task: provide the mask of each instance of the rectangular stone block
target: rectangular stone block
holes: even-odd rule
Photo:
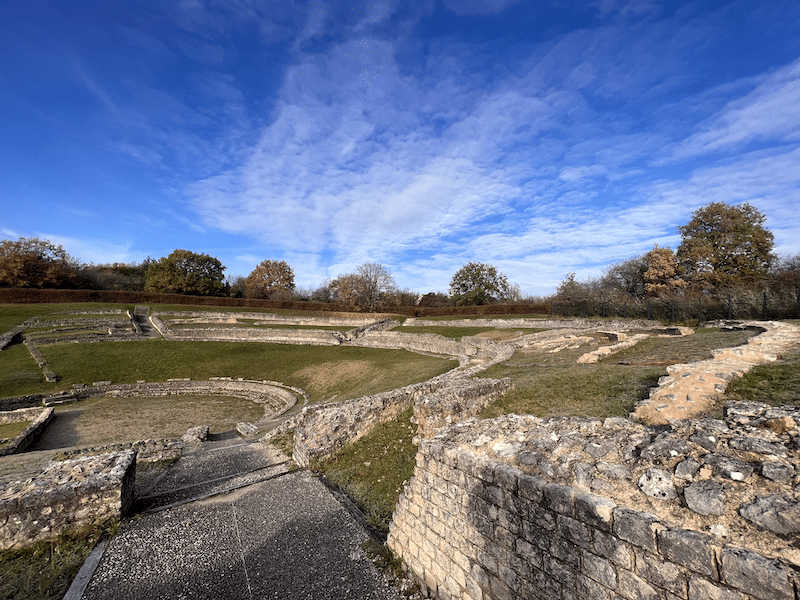
[[[497,518],[498,524],[505,528],[515,537],[519,535],[521,531],[521,519],[516,515],[507,510],[500,508],[497,513]]]
[[[542,564],[542,553],[540,549],[527,541],[523,539],[517,539],[515,542],[516,553],[524,560],[527,565],[540,569]]]
[[[495,483],[494,476],[494,471],[496,464],[488,459],[481,456],[476,456],[472,466],[473,470],[471,474],[485,482],[491,484]]]
[[[552,537],[550,541],[549,548],[550,554],[556,558],[568,564],[577,569],[580,567],[580,548],[569,542],[559,537]]]
[[[660,600],[661,598],[658,591],[652,586],[641,578],[629,571],[625,570],[620,570],[618,574],[618,587],[617,591],[620,595],[628,600]]]
[[[617,589],[617,574],[615,569],[611,562],[590,552],[582,551],[582,572],[586,575],[608,588],[613,589]]]
[[[683,568],[673,563],[663,560],[661,557],[650,555],[639,550],[636,554],[636,569],[639,575],[653,585],[671,592],[682,598],[687,598],[687,573]]]
[[[611,600],[611,596],[609,591],[601,585],[585,575],[579,573],[576,582],[578,597],[587,600]]]
[[[789,578],[788,572],[777,561],[771,560],[755,552],[733,547],[728,547],[722,550],[721,559],[721,569],[723,581],[728,585],[762,600],[794,600],[793,586]]]
[[[688,600],[744,600],[743,594],[726,587],[718,586],[704,579],[695,576],[689,579],[689,589]]]
[[[590,548],[592,541],[592,535],[591,528],[579,521],[570,517],[559,514],[557,517],[557,530],[560,535],[571,542],[583,548]]]
[[[577,519],[596,529],[600,529],[604,531],[611,531],[613,522],[613,512],[617,505],[614,501],[609,498],[592,494],[580,494],[575,499],[575,514]]]
[[[616,536],[639,547],[653,552],[657,551],[657,532],[664,527],[659,522],[657,516],[650,513],[645,513],[626,508],[620,507],[613,510],[613,531]]]
[[[547,484],[547,481],[539,477],[523,474],[518,477],[518,493],[520,497],[529,500],[538,504],[542,502],[544,488]]]
[[[522,534],[525,540],[529,542],[533,545],[544,551],[548,551],[550,542],[552,535],[551,531],[533,524],[528,521],[522,521],[523,529]]]
[[[534,575],[534,581],[536,588],[540,593],[540,598],[548,598],[555,599],[560,597],[561,593],[564,588],[558,580],[543,572],[536,572]]]
[[[576,578],[578,570],[550,555],[545,555],[542,561],[542,571],[547,574],[560,584],[559,585],[567,589],[576,589]]]
[[[631,571],[634,567],[634,555],[631,546],[627,543],[601,531],[595,530],[593,536],[593,550],[596,554],[606,557],[619,567]]]
[[[518,478],[524,474],[520,469],[504,463],[500,463],[495,469],[495,483],[496,483],[508,491],[516,492],[518,488]]]
[[[711,545],[711,537],[703,533],[679,529],[661,530],[658,535],[658,545],[660,553],[667,559],[718,581],[719,577],[714,549]]]
[[[549,483],[544,488],[544,506],[555,512],[569,516],[574,516],[574,498],[575,494],[572,487],[553,483]]]

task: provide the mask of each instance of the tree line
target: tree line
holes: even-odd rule
[[[715,201],[695,211],[687,224],[678,228],[683,240],[676,250],[656,245],[649,252],[611,265],[601,277],[580,281],[569,272],[551,298],[523,298],[519,288],[491,264],[476,262],[465,263],[452,277],[448,295],[441,293],[422,294],[408,289],[399,289],[390,271],[382,264],[366,262],[351,272],[325,281],[314,289],[298,289],[292,268],[284,261],[265,259],[246,277],[225,278],[222,262],[209,255],[178,248],[168,256],[135,264],[84,264],[67,254],[61,246],[34,237],[0,241],[0,287],[47,288],[137,291],[277,300],[300,300],[338,304],[371,311],[399,306],[461,306],[524,302],[623,302],[656,299],[690,299],[748,294],[769,289],[771,294],[793,295],[800,310],[800,255],[781,257],[774,255],[774,235],[764,227],[765,216],[747,203],[734,206]]]

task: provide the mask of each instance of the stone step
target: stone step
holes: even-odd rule
[[[290,472],[291,468],[290,461],[259,467],[249,471],[238,473],[207,481],[191,484],[185,487],[149,496],[139,498],[134,507],[135,513],[154,512],[170,508],[232,491],[284,475]]]

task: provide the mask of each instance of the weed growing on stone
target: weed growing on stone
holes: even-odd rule
[[[73,532],[64,533],[49,540],[41,541],[30,547],[19,549],[11,549],[0,552],[0,597],[10,600],[40,600],[63,597],[86,558],[97,543],[102,539],[113,536],[117,527],[117,522],[105,522],[85,527]]]
[[[342,449],[329,459],[317,463],[312,467],[348,495],[364,513],[369,524],[377,530],[387,533],[389,523],[405,482],[412,476],[417,448],[411,441],[416,433],[416,426],[411,423],[412,409],[409,408],[392,421],[380,424],[370,433],[354,443]]]

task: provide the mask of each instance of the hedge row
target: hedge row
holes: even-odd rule
[[[127,304],[168,304],[202,306],[241,307],[269,310],[281,309],[334,312],[358,312],[358,309],[338,304],[301,301],[273,301],[269,300],[205,296],[193,296],[178,294],[126,291],[11,288],[0,288],[0,304],[65,303],[100,302]],[[411,316],[423,316],[523,314],[549,314],[551,306],[544,304],[513,304],[452,307],[406,307],[390,306],[379,308],[380,311]]]

